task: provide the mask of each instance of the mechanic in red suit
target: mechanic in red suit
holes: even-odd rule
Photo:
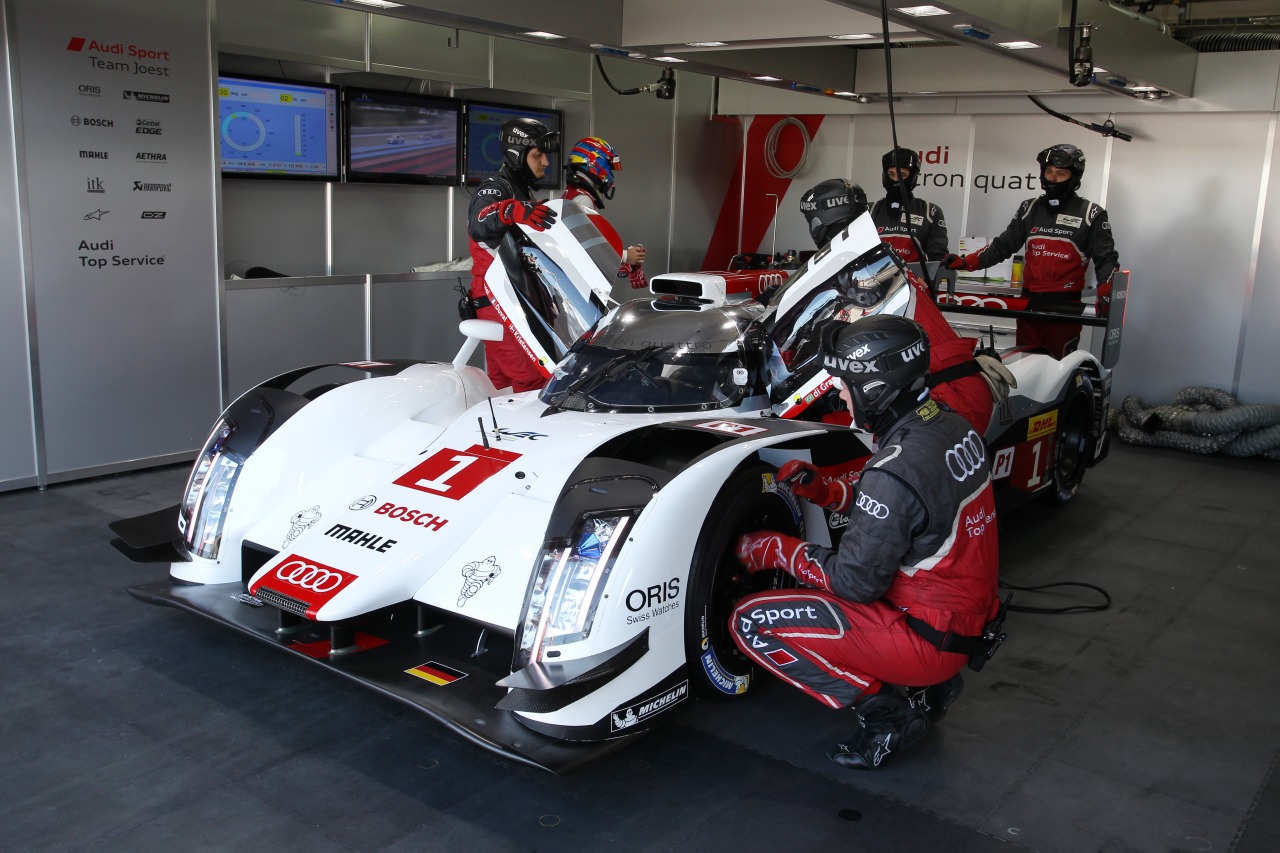
[[[822,364],[841,383],[840,395],[859,427],[872,431],[879,443],[844,511],[851,517],[837,551],[773,531],[749,533],[738,540],[737,557],[748,573],[777,568],[792,574],[802,588],[764,591],[740,600],[729,624],[736,645],[756,664],[831,708],[852,708],[858,720],[853,736],[830,751],[829,758],[846,768],[871,769],[919,740],[963,688],[960,670],[983,643],[984,627],[996,616],[998,551],[994,496],[984,443],[969,424],[928,397],[929,342],[919,324],[902,317],[880,314],[848,323],[832,320],[822,329]],[[822,504],[829,498],[821,481],[799,477],[793,493]],[[809,462],[792,461],[779,470],[780,479],[817,471]],[[927,685],[903,692],[897,685]]]
[[[923,325],[930,342],[930,380],[934,398],[963,416],[981,436],[986,433],[996,403],[1006,398],[1010,386],[1017,386],[1014,377],[997,359],[985,354],[975,356],[975,340],[961,336],[951,327],[935,304],[927,287],[887,251],[870,258],[864,256],[837,274],[837,283],[847,296],[864,311],[872,309],[885,298],[895,280],[883,274],[885,261],[895,264],[900,275],[905,275],[911,288],[910,301],[905,315]],[[838,233],[867,210],[866,195],[859,186],[840,179],[831,179],[818,184],[803,195],[800,204],[816,246],[821,250]]]
[[[1023,289],[1030,309],[1079,314],[1088,265],[1092,259],[1097,283],[1107,283],[1119,262],[1106,209],[1077,195],[1086,164],[1084,153],[1072,144],[1056,144],[1038,153],[1037,160],[1041,167],[1042,196],[1023,201],[1006,230],[982,251],[962,256],[948,255],[943,264],[952,269],[974,271],[1002,262],[1026,245]],[[1017,345],[1042,347],[1059,359],[1078,347],[1081,325],[1026,319],[1017,321]]]
[[[621,156],[607,141],[598,137],[588,137],[578,141],[570,151],[566,165],[566,181],[568,188],[563,197],[567,201],[573,201],[595,216],[596,227],[622,257],[622,262],[617,274],[619,278],[627,278],[634,289],[646,289],[649,285],[643,269],[646,251],[642,245],[622,246],[621,238],[604,217],[598,214],[605,206],[605,200],[612,200],[615,192],[614,171],[622,168]]]
[[[528,346],[517,333],[485,284],[484,278],[496,255],[499,244],[506,233],[522,224],[541,231],[555,223],[555,212],[533,197],[533,188],[545,175],[549,164],[548,155],[560,150],[559,134],[549,131],[545,125],[533,118],[516,118],[504,122],[500,130],[503,160],[498,172],[479,185],[470,201],[467,229],[472,262],[471,305],[479,318],[502,322],[506,330],[503,340],[485,343],[486,369],[495,388],[511,387],[514,393],[540,388],[549,376],[549,366],[540,365]]]
[[[920,177],[920,158],[914,150],[898,147],[886,153],[882,159],[882,184],[887,194],[870,208],[874,223],[882,240],[890,244],[901,259],[910,264],[922,259],[916,243],[923,248],[926,261],[941,261],[949,252],[947,226],[941,209],[936,205],[912,195]],[[909,222],[904,222],[904,209],[909,216]]]

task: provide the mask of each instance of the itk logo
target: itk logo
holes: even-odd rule
[[[106,193],[102,179],[98,176],[93,178],[87,179],[87,192],[92,193]]]

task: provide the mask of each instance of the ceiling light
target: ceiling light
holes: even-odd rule
[[[1106,74],[1111,73],[1107,69],[1096,66],[1094,66],[1094,72],[1097,74]]]
[[[835,96],[854,98],[858,97],[856,93],[848,91],[838,91],[833,93]]]
[[[652,59],[656,61],[672,63],[682,63],[688,61],[677,57],[669,56],[656,56]]]
[[[865,40],[879,38],[876,35],[868,33],[862,33],[858,34],[853,34],[831,35],[827,37],[837,40]]]
[[[752,79],[760,81],[764,81],[769,82],[778,81],[782,78],[766,75],[753,75]]]
[[[1144,93],[1157,92],[1161,91],[1158,87],[1148,86],[1129,86],[1129,90],[1136,93]]]
[[[950,14],[948,11],[932,5],[917,5],[919,6],[897,7],[896,10],[904,14],[914,17],[922,17],[944,15]]]
[[[647,54],[633,51],[626,54],[628,57],[634,59],[646,59],[648,58]]]
[[[692,42],[684,43],[688,46],[693,47],[714,47],[727,46],[727,42],[717,41],[704,41],[702,42]]]
[[[389,0],[346,0],[346,2],[361,5],[382,8],[401,7],[405,4],[394,2],[389,2]]]
[[[1017,50],[1034,49],[1040,47],[1037,43],[1026,41],[1011,41],[1005,42],[997,43],[1000,47],[1011,50]]]
[[[564,38],[564,36],[544,31],[532,31],[523,33],[523,35],[531,37],[549,40],[560,39]]]

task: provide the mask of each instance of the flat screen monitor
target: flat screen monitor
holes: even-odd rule
[[[396,92],[343,86],[348,181],[450,185],[460,185],[462,173],[462,100],[405,92]]]
[[[244,77],[218,76],[219,123],[218,128],[221,171],[223,175],[335,181],[340,178],[339,123],[338,87],[331,85]]]
[[[563,133],[563,113],[559,110],[474,101],[468,101],[466,127],[466,183],[475,186],[497,172],[502,163],[503,151],[499,132],[502,124],[510,118],[528,117],[541,121],[549,130]],[[566,142],[561,139],[561,153],[549,155],[550,162],[545,178],[538,183],[539,188],[563,188],[563,166]]]

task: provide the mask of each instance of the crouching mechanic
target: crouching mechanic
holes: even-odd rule
[[[548,130],[541,122],[531,118],[515,118],[502,123],[500,133],[504,159],[497,173],[480,184],[470,202],[467,227],[470,254],[473,262],[470,303],[478,318],[501,322],[505,328],[503,340],[485,343],[486,370],[496,389],[511,387],[514,393],[540,388],[549,376],[549,368],[539,364],[494,299],[485,282],[485,276],[506,233],[523,224],[542,231],[555,223],[555,212],[533,197],[533,188],[545,176],[549,163],[548,154],[560,151],[559,134]]]
[[[831,322],[822,333],[823,366],[841,383],[840,394],[858,426],[872,431],[880,446],[864,467],[858,489],[843,492],[850,519],[837,551],[769,530],[741,536],[736,556],[748,572],[779,568],[793,575],[803,588],[760,592],[740,601],[731,618],[731,633],[738,647],[755,663],[829,707],[855,711],[854,734],[828,754],[839,765],[860,769],[877,769],[886,757],[914,745],[962,688],[959,671],[982,646],[985,626],[997,614],[997,535],[993,489],[983,441],[963,419],[931,401],[926,384],[930,345],[918,323],[898,316],[872,316],[851,323]],[[797,489],[796,494],[823,502],[833,496]]]
[[[1016,378],[995,356],[981,353],[975,355],[975,339],[960,336],[943,316],[927,286],[906,268],[893,243],[886,241],[882,246],[860,257],[837,273],[836,282],[844,296],[865,313],[877,307],[904,277],[912,291],[903,315],[919,322],[928,336],[931,374],[928,380],[936,399],[960,414],[982,435],[986,432],[996,404],[1006,400],[1010,387],[1016,387]],[[867,198],[860,186],[841,179],[829,179],[813,187],[802,196],[800,205],[816,247],[820,250],[853,221],[867,212]]]

